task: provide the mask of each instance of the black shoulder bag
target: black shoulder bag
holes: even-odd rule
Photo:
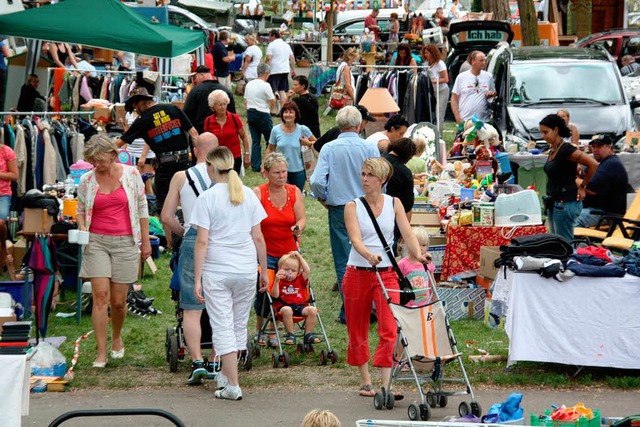
[[[389,258],[393,268],[398,276],[400,292],[400,304],[405,305],[416,298],[412,286],[406,277],[401,272],[391,249],[383,235],[376,219],[368,203],[364,197],[359,197],[360,200],[367,211],[380,240]]]

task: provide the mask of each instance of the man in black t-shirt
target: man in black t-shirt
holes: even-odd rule
[[[297,105],[300,111],[300,116],[299,123],[308,127],[316,138],[320,138],[321,134],[318,112],[319,109],[317,97],[316,97],[308,91],[309,81],[306,76],[296,76],[293,80],[292,90],[289,94],[289,98]]]
[[[213,113],[208,103],[208,97],[211,92],[218,89],[222,90],[228,95],[230,102],[227,107],[227,110],[232,113],[236,113],[235,103],[233,94],[229,89],[218,82],[214,78],[209,67],[201,65],[196,68],[193,78],[193,82],[194,86],[187,96],[183,109],[184,112],[191,122],[199,134],[204,133],[204,120]]]
[[[605,135],[595,135],[589,144],[591,146],[594,158],[599,162],[598,168],[586,188],[586,195],[581,213],[574,223],[575,227],[588,227],[595,226],[601,215],[591,214],[591,208],[606,212],[624,215],[626,211],[627,195],[627,190],[629,186],[627,171],[617,155],[613,151],[611,138]]]
[[[233,51],[229,52],[227,48],[229,40],[229,32],[224,30],[219,33],[219,40],[214,45],[211,52],[214,60],[214,67],[215,75],[220,83],[231,90],[231,82],[229,68],[229,64],[235,60],[235,55]]]
[[[130,111],[136,110],[139,116],[122,136],[116,139],[117,146],[131,143],[137,138],[145,139],[145,146],[137,165],[145,163],[147,153],[151,149],[156,155],[154,186],[158,210],[161,211],[165,199],[168,192],[170,181],[175,172],[187,169],[190,165],[189,154],[198,137],[198,133],[182,110],[174,104],[157,104],[152,97],[144,87],[137,87],[131,93],[125,104],[125,110]]]

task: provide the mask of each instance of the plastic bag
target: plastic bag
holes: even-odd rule
[[[64,376],[66,369],[66,359],[62,353],[53,345],[42,340],[37,346],[37,351],[34,355],[31,361],[32,375],[43,376],[50,376],[59,377]]]

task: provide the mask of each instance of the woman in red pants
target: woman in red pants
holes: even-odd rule
[[[395,321],[383,293],[375,272],[379,273],[387,289],[398,289],[398,279],[388,256],[363,203],[359,198],[345,205],[345,222],[352,245],[343,284],[347,329],[349,338],[347,360],[348,364],[359,368],[361,379],[359,395],[372,397],[375,393],[369,372],[368,364],[370,357],[368,338],[371,309],[374,302],[377,310],[379,342],[373,357],[373,366],[381,368],[382,384],[388,384],[392,365],[392,358],[395,348],[397,329]],[[398,199],[382,193],[382,188],[394,172],[389,162],[382,158],[370,158],[363,163],[361,177],[365,200],[369,205],[388,244],[392,244],[394,235],[394,227],[396,223],[409,250],[410,258],[415,264],[428,262],[421,253],[417,239],[413,234],[402,204]],[[396,400],[402,399],[402,395],[396,394]]]

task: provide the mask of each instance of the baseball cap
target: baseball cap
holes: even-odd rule
[[[589,143],[589,145],[595,144],[598,145],[612,145],[613,143],[612,139],[609,136],[601,134],[596,134],[598,135],[594,135]]]
[[[210,73],[211,71],[211,69],[205,65],[200,65],[195,69],[195,73]]]
[[[362,119],[371,122],[375,122],[377,121],[369,112],[367,108],[361,105],[356,105],[356,107],[359,111],[361,113]]]

